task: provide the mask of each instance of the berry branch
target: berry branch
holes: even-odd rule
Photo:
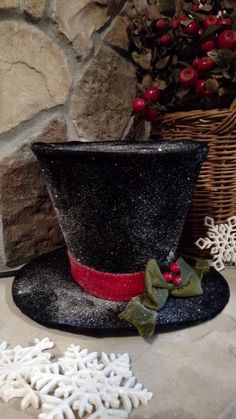
[[[173,112],[181,110],[206,109],[229,107],[236,95],[236,2],[232,0],[210,0],[174,1],[166,0],[158,1],[148,0],[145,11],[134,18],[130,20],[128,30],[132,60],[136,65],[138,94],[132,105],[135,116],[135,121],[146,120],[154,123],[163,112]]]

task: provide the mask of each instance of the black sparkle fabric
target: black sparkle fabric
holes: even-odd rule
[[[117,143],[112,142],[96,143],[79,143],[49,144],[37,143],[33,145],[33,150],[40,162],[50,194],[60,222],[67,246],[71,253],[83,264],[101,271],[116,273],[126,273],[144,270],[147,260],[154,257],[159,264],[168,263],[174,259],[177,247],[201,164],[207,153],[207,145],[192,141],[183,142]],[[118,319],[117,314],[123,310],[126,303],[99,299],[86,293],[76,284],[71,276],[66,247],[54,252],[40,256],[21,269],[14,280],[12,290],[14,301],[21,310],[32,319],[46,326],[75,332],[101,336],[127,334],[137,334],[136,329],[126,322]],[[171,297],[163,309],[157,313],[157,331],[168,331],[196,324],[214,317],[223,309],[229,298],[228,284],[218,272],[212,270],[204,277],[203,284],[204,295],[197,297],[182,299]]]
[[[53,144],[35,143],[32,148],[40,162],[50,194],[58,215],[67,246],[75,258],[79,259],[82,264],[98,270],[113,273],[129,273],[143,270],[148,259],[155,258],[159,264],[171,262],[174,258],[201,164],[207,153],[207,145],[192,141],[174,142],[116,143],[117,142],[87,143],[72,142],[61,144]]]
[[[97,336],[133,335],[137,333],[136,329],[126,322],[118,319],[117,315],[125,308],[126,303],[103,300],[92,296],[83,291],[73,280],[71,276],[66,249],[62,248],[56,251],[40,256],[21,269],[14,280],[12,289],[13,299],[22,312],[37,322],[46,326],[63,330]],[[212,318],[222,311],[229,299],[229,287],[223,276],[213,269],[205,276],[202,283],[204,292],[202,296],[181,299],[170,297],[166,305],[157,314],[157,332],[167,332],[198,324]]]

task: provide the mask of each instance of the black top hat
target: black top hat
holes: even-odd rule
[[[66,243],[66,248],[38,258],[22,270],[15,280],[13,290],[15,300],[22,310],[41,323],[69,329],[88,332],[125,330],[132,331],[132,327],[117,318],[116,313],[122,310],[125,303],[112,301],[127,301],[136,294],[143,292],[143,272],[148,259],[153,258],[160,264],[167,264],[176,258],[176,251],[201,164],[207,153],[207,146],[198,142],[186,141],[182,142],[135,143],[115,142],[86,143],[72,142],[61,144],[35,143],[32,148],[41,165],[51,198],[54,204]],[[177,319],[173,314],[173,305],[180,304],[171,300],[161,312],[163,329],[175,328],[201,321],[213,316],[223,308],[228,297],[199,313],[199,309],[214,288],[208,278],[209,284],[203,296],[182,301],[183,308]],[[31,284],[32,295],[22,299],[22,283]],[[31,298],[38,298],[39,310],[32,309]],[[215,274],[221,285],[228,293],[228,288],[219,274]],[[50,312],[45,320],[45,300],[50,306]],[[73,291],[74,302],[71,301],[69,289]],[[194,305],[189,313],[189,302]],[[97,306],[103,309],[98,313]],[[75,309],[80,304],[78,313]],[[73,279],[81,286],[76,285]]]

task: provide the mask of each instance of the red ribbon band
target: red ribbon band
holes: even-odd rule
[[[126,273],[122,274],[102,272],[81,264],[68,252],[72,276],[76,283],[88,293],[102,299],[117,301],[130,301],[134,297],[140,294],[144,293],[144,272]]]

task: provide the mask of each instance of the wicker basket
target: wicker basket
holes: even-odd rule
[[[225,222],[227,218],[236,215],[236,102],[235,100],[230,109],[217,109],[206,111],[198,111],[178,112],[164,115],[154,128],[154,137],[168,141],[175,140],[183,140],[192,139],[207,142],[209,146],[209,152],[208,157],[202,167],[193,198],[192,206],[187,219],[180,244],[180,250],[183,254],[195,256],[205,257],[209,256],[209,252],[199,251],[194,243],[197,239],[206,235],[206,228],[204,225],[204,219],[207,215],[213,217],[217,223],[221,223]]]

